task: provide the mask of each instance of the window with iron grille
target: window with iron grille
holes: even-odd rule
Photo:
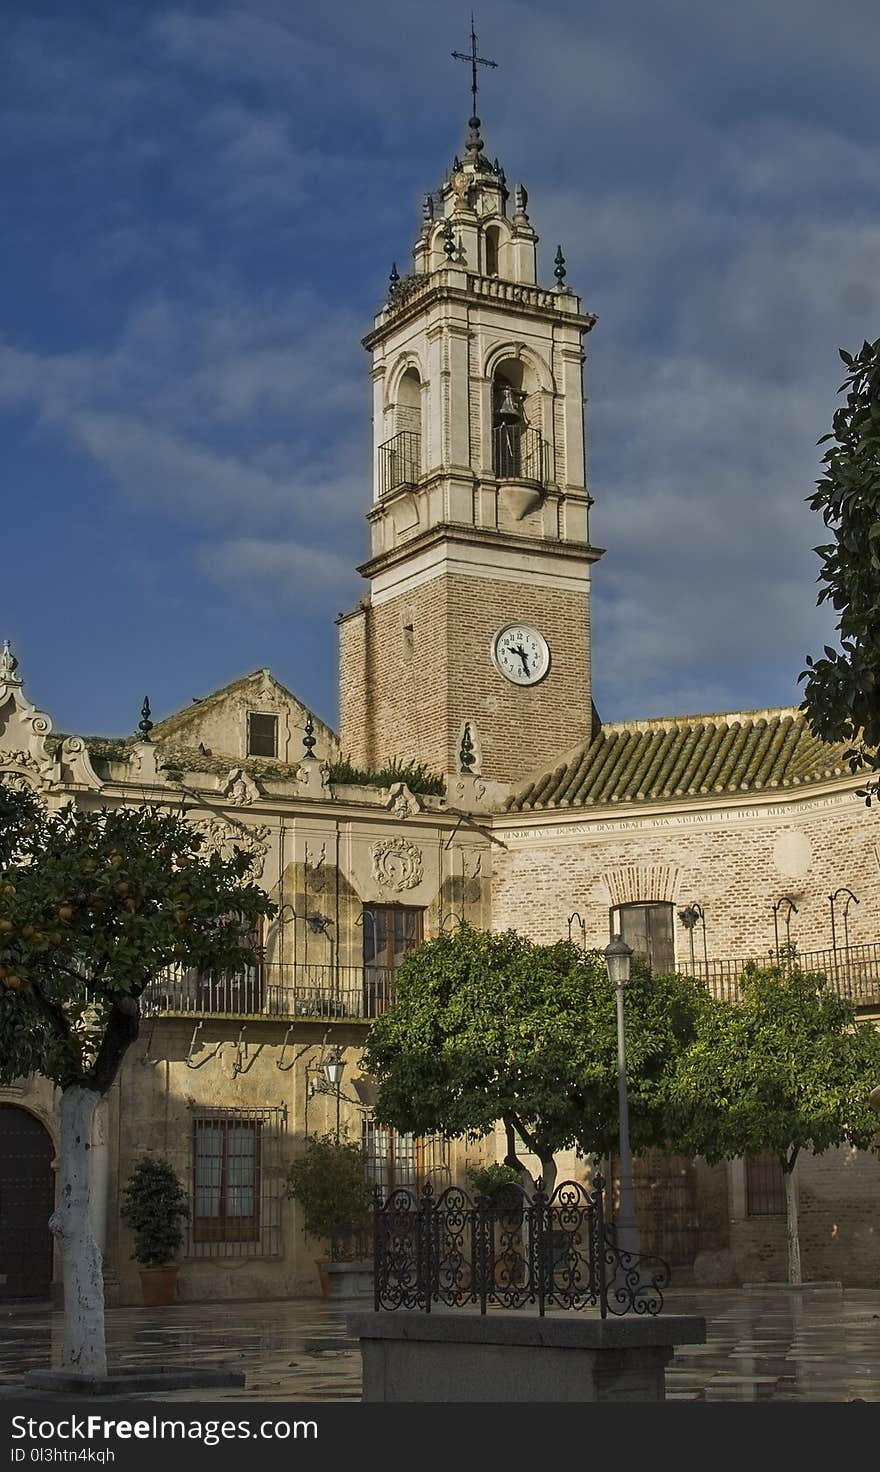
[[[777,1156],[769,1153],[746,1158],[746,1193],[747,1213],[749,1217],[786,1215],[786,1208],[784,1176],[781,1163]]]
[[[286,1108],[199,1110],[193,1116],[192,1141],[190,1255],[199,1257],[272,1256],[280,1255],[281,1175],[279,1149],[286,1122]]]
[[[248,724],[247,755],[265,757],[277,757],[277,733],[278,719],[276,715],[268,714],[248,713]]]
[[[673,905],[669,903],[627,904],[611,909],[611,934],[619,933],[635,954],[648,961],[654,974],[664,974],[675,969],[673,926]]]
[[[451,1180],[448,1162],[448,1140],[442,1135],[419,1137],[389,1129],[370,1120],[364,1120],[362,1139],[367,1161],[367,1177],[372,1185],[378,1185],[388,1192],[400,1186],[419,1191],[427,1178],[435,1187],[442,1189]]]

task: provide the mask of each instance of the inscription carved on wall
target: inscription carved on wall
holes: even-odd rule
[[[398,837],[375,842],[370,848],[373,876],[380,886],[400,892],[414,887],[421,882],[423,875],[423,863],[421,851],[406,839]]]

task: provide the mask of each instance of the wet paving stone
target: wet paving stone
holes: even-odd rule
[[[880,1289],[823,1289],[802,1290],[677,1290],[668,1294],[666,1308],[671,1313],[701,1314],[707,1318],[707,1344],[680,1346],[667,1369],[667,1397],[675,1401],[880,1401]],[[165,1309],[115,1308],[107,1311],[108,1354],[111,1364],[219,1364],[245,1370],[246,1388],[172,1392],[138,1398],[168,1401],[358,1401],[362,1390],[359,1346],[346,1334],[345,1317],[349,1307],[318,1300],[302,1301],[180,1304]],[[60,1364],[62,1316],[45,1309],[0,1311],[0,1395],[21,1394],[20,1378],[26,1370]]]

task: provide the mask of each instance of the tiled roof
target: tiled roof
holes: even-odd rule
[[[674,718],[604,725],[592,741],[570,753],[552,770],[524,785],[506,801],[508,811],[672,800],[804,785],[850,773],[843,746],[825,744],[811,733],[805,717],[794,708],[759,712]]]

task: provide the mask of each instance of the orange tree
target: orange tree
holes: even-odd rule
[[[822,975],[802,973],[793,954],[780,967],[749,967],[742,978],[740,1000],[709,1000],[701,1010],[696,1035],[680,1057],[669,1082],[668,1102],[675,1130],[688,1152],[702,1155],[711,1163],[728,1157],[773,1153],[779,1160],[785,1182],[790,1283],[802,1281],[794,1171],[802,1149],[817,1153],[846,1144],[864,1150],[876,1145],[877,1118],[869,1096],[880,1081],[880,1034],[871,1022],[857,1023],[854,1006],[830,989]]]
[[[60,1180],[52,1226],[62,1256],[65,1290],[64,1365],[100,1374],[106,1370],[101,1256],[89,1230],[89,1153],[94,1110],[117,1076],[126,1051],[138,1033],[141,995],[167,967],[178,964],[204,971],[233,971],[253,960],[252,939],[257,917],[274,914],[275,906],[249,878],[250,857],[239,851],[228,858],[202,853],[202,837],[181,815],[151,808],[78,811],[69,805],[50,817],[32,796],[0,785],[0,1084],[29,1073],[43,1075],[61,1090]]]
[[[522,1172],[517,1147],[536,1155],[548,1190],[555,1181],[555,1153],[572,1145],[586,1155],[613,1154],[618,1144],[618,1088],[615,996],[601,952],[585,952],[568,942],[540,946],[512,931],[499,934],[463,928],[430,941],[405,957],[397,974],[397,1003],[371,1026],[363,1063],[378,1080],[377,1119],[404,1132],[488,1136],[500,1119],[505,1125],[508,1149],[506,1163]],[[633,1149],[678,1149],[667,1112],[668,1079],[683,1048],[693,1039],[704,994],[697,983],[679,976],[655,977],[637,960],[625,996],[629,1098]]]

